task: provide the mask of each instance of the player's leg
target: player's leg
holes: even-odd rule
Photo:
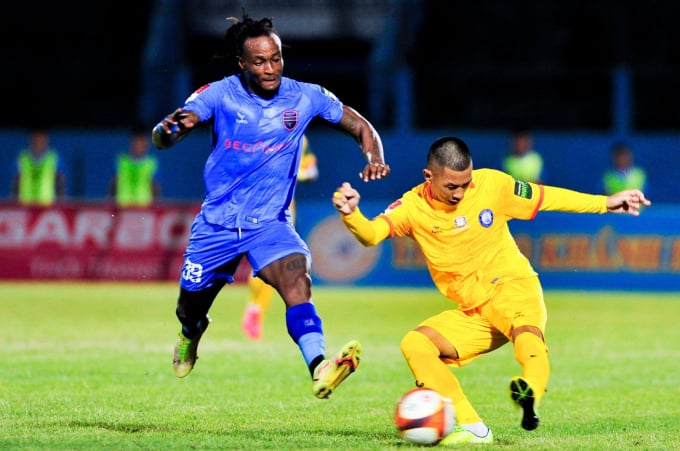
[[[541,287],[537,277],[511,281],[500,284],[489,307],[485,312],[493,323],[513,341],[515,358],[522,367],[522,375],[511,378],[510,391],[512,400],[518,405],[522,412],[521,426],[527,430],[533,430],[539,426],[538,407],[548,384],[550,369],[547,347],[545,343],[544,334],[547,315]]]
[[[278,291],[286,305],[286,322],[289,334],[299,347],[307,364],[310,368],[310,372],[323,360],[325,353],[325,344],[322,323],[311,300],[311,278],[308,271],[309,263],[307,256],[300,254],[291,254],[272,262],[258,271],[258,277],[273,287]]]
[[[522,419],[521,424],[524,429],[529,430],[535,429],[539,426],[538,408],[541,399],[546,390],[550,372],[550,367],[546,348],[541,331],[533,326],[521,326],[513,331],[513,336],[515,351],[515,357],[522,367],[522,375],[511,378],[510,391],[512,400],[522,409]]]
[[[199,342],[210,322],[208,313],[216,296],[225,283],[233,281],[233,276],[242,257],[233,243],[240,239],[239,232],[206,223],[200,214],[193,223],[189,245],[185,252],[180,281],[180,292],[177,300],[176,315],[181,325],[180,335],[173,354],[173,365],[176,377],[185,377],[193,368],[198,357],[197,350]]]
[[[246,305],[242,319],[242,328],[247,337],[253,340],[258,340],[262,337],[264,318],[274,296],[275,290],[271,285],[265,283],[261,278],[252,276],[251,274],[248,281],[250,292],[250,297]]]
[[[178,377],[185,377],[191,372],[198,358],[197,351],[200,340],[210,322],[208,312],[217,294],[225,283],[221,283],[203,290],[191,291],[181,288],[176,307],[176,315],[182,326],[179,334],[179,339],[174,349],[173,360],[174,373]]]
[[[347,376],[353,372],[360,362],[361,346],[354,340],[346,344],[334,358],[326,360],[325,355],[325,338],[321,320],[312,301],[311,282],[311,259],[309,249],[290,224],[282,224],[277,227],[271,227],[260,236],[259,245],[249,250],[248,257],[258,276],[277,290],[286,305],[286,322],[289,335],[299,347],[313,380],[313,393],[320,398],[327,398]]]
[[[401,349],[416,380],[417,385],[434,389],[452,400],[456,414],[457,428],[441,444],[450,445],[461,443],[492,443],[493,436],[465,395],[457,378],[448,366],[460,366],[468,363],[475,358],[498,347],[507,342],[506,338],[487,324],[479,315],[453,310],[442,313],[426,320],[415,330],[407,333],[401,343]]]

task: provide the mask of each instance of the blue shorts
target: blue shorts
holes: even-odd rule
[[[309,248],[299,235],[292,224],[287,222],[276,222],[265,224],[259,229],[228,229],[218,225],[207,223],[200,212],[192,225],[189,243],[184,254],[184,262],[180,277],[180,286],[189,291],[196,291],[211,287],[216,283],[233,282],[233,276],[242,255],[247,257],[253,269],[254,274],[271,263],[291,254],[302,254],[311,259],[311,254]]]

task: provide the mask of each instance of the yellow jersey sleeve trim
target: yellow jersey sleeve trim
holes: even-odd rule
[[[367,247],[376,245],[390,236],[391,229],[391,225],[388,221],[376,220],[370,220],[364,216],[358,207],[355,211],[346,215],[341,215],[341,219],[346,227],[356,238],[361,244]]]
[[[378,219],[382,219],[388,224],[389,230],[387,237],[388,238],[390,238],[394,236],[394,225],[390,218],[386,215],[382,214],[377,217]]]
[[[606,205],[607,197],[603,195],[592,195],[566,189],[549,186],[543,186],[543,199],[539,207],[540,211],[557,211],[579,213],[596,213],[603,214],[607,212],[607,207]]]
[[[537,185],[539,190],[539,198],[536,206],[532,214],[530,219],[533,220],[538,212],[541,208],[543,204],[545,193],[544,186],[542,185]]]

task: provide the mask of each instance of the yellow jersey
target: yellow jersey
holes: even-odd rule
[[[508,174],[493,169],[479,169],[472,172],[472,181],[462,200],[454,206],[433,199],[428,181],[419,185],[406,193],[383,213],[368,223],[362,223],[363,215],[357,211],[342,217],[348,228],[364,245],[371,245],[393,236],[408,236],[417,242],[425,257],[430,274],[438,290],[449,299],[459,303],[463,310],[473,309],[488,300],[497,284],[507,281],[537,275],[529,261],[520,251],[507,225],[511,219],[533,219],[539,210],[552,210],[599,213],[606,213],[606,197],[593,195],[516,180]]]

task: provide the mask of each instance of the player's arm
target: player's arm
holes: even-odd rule
[[[345,226],[355,237],[360,243],[367,247],[376,245],[390,236],[390,226],[386,221],[380,220],[369,220],[360,210],[358,206],[360,195],[349,183],[345,182],[342,186],[337,189],[333,196],[332,202],[335,207],[341,214],[341,218]]]
[[[620,213],[627,213],[638,216],[641,205],[651,205],[642,192],[638,190],[628,190],[617,193],[610,196],[587,194],[562,188],[547,186],[542,186],[543,198],[539,208],[542,211],[558,211],[580,213],[598,213],[602,214],[607,212]]]
[[[359,175],[365,181],[375,180],[387,176],[390,172],[390,167],[385,162],[382,143],[379,135],[371,123],[355,110],[345,105],[343,107],[343,116],[338,124],[341,129],[353,137],[358,142],[360,149],[367,161],[367,165]]]
[[[166,149],[176,144],[189,134],[200,121],[200,119],[197,114],[191,111],[185,111],[179,108],[161,120],[154,128],[152,134],[152,142],[157,149]]]

